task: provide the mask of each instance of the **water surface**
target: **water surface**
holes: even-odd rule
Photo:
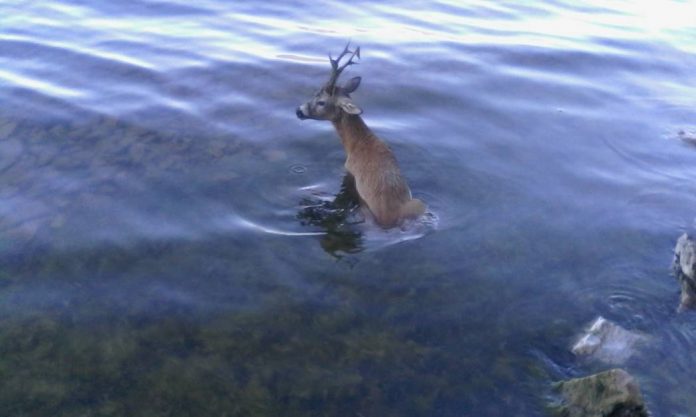
[[[343,2],[150,1],[100,2],[65,0],[32,2],[11,0],[0,5],[0,394],[0,415],[237,416],[544,416],[552,381],[606,369],[606,365],[577,361],[568,350],[577,332],[598,314],[651,337],[652,343],[624,366],[637,377],[654,415],[692,415],[694,408],[694,313],[677,314],[678,286],[668,270],[676,237],[694,226],[696,147],[682,139],[696,131],[696,39],[693,29],[694,2],[662,2],[653,6],[632,2],[459,3]],[[362,60],[345,75],[364,77],[354,99],[364,110],[364,120],[393,148],[415,196],[427,202],[437,225],[424,233],[379,230],[352,224],[345,201],[332,202],[342,189],[344,152],[329,123],[296,120],[293,108],[308,99],[328,75],[327,53],[337,53],[348,39],[362,46]]]

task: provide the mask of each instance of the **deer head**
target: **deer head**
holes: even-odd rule
[[[353,51],[349,50],[349,44],[347,44],[342,53],[334,60],[329,54],[329,59],[331,66],[331,74],[329,79],[325,85],[317,92],[311,100],[297,108],[296,114],[299,119],[332,120],[336,120],[344,113],[352,115],[358,115],[362,113],[361,109],[353,103],[350,97],[350,93],[354,92],[360,84],[362,78],[358,77],[352,78],[342,86],[336,86],[336,83],[343,70],[350,65],[356,64],[353,60],[354,56],[360,58],[360,48],[358,47]],[[350,54],[348,61],[339,66],[340,60]]]

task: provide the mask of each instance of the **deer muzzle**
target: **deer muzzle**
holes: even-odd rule
[[[299,119],[303,120],[308,118],[303,109],[304,106],[301,106],[296,109],[296,114]]]

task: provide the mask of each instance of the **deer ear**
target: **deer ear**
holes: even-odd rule
[[[354,115],[359,115],[363,112],[361,108],[354,104],[350,99],[346,97],[342,97],[338,102],[339,107],[344,111],[349,114]]]
[[[355,91],[359,86],[361,82],[361,78],[362,77],[358,76],[352,78],[345,83],[342,89],[345,93],[349,94]]]

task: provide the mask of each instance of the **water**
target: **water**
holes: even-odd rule
[[[682,139],[696,132],[696,38],[693,29],[694,2],[593,2],[495,3],[304,2],[144,1],[111,2],[9,0],[0,7],[0,415],[229,416],[544,416],[552,381],[605,369],[604,365],[577,361],[568,350],[578,331],[598,314],[651,337],[652,342],[624,367],[637,377],[654,415],[694,415],[694,313],[677,314],[678,285],[668,270],[676,237],[694,225],[696,201],[696,147]],[[368,124],[393,147],[415,196],[427,202],[436,226],[424,232],[382,232],[351,222],[350,204],[333,198],[342,188],[344,151],[329,124],[297,120],[293,111],[328,77],[327,52],[338,53],[348,39],[362,46],[362,61],[345,76],[362,75],[363,83],[354,96]]]

